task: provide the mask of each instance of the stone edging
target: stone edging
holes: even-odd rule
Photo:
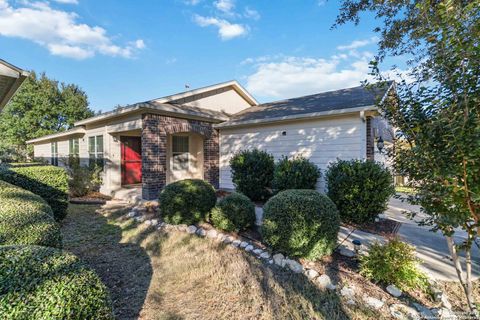
[[[326,274],[321,274],[317,271],[313,269],[305,267],[297,261],[289,258],[280,253],[271,255],[271,250],[259,248],[249,241],[244,241],[231,235],[227,235],[213,228],[208,230],[202,228],[194,225],[189,226],[185,224],[178,225],[174,225],[159,221],[158,219],[147,219],[141,215],[142,208],[134,207],[125,217],[129,219],[132,219],[139,223],[143,223],[151,227],[166,231],[177,231],[210,239],[224,243],[238,249],[249,253],[269,265],[275,265],[282,268],[287,268],[291,271],[298,274],[302,273],[320,289],[336,291],[337,287]],[[417,303],[413,303],[413,307],[400,303],[393,303],[388,306],[391,315],[397,319],[430,319],[434,318],[445,319],[458,319],[456,315],[444,303],[442,308],[429,308],[423,305]],[[339,290],[339,294],[346,299],[346,303],[352,305],[356,304],[354,298],[356,294],[355,288],[346,285]],[[373,297],[363,296],[363,302],[372,309],[379,310],[385,305],[385,301]],[[391,285],[386,288],[386,292],[396,298],[400,297],[403,292]],[[340,254],[344,255],[348,257],[352,257],[351,252],[355,255],[354,251],[344,247],[340,247]]]

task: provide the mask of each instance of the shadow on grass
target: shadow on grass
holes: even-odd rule
[[[361,302],[356,301],[356,306],[352,306],[346,307],[345,303],[336,292],[322,289],[313,283],[304,273],[295,274],[287,268],[283,268],[270,264],[266,261],[255,258],[252,254],[246,253],[241,250],[238,254],[243,256],[262,291],[263,298],[268,303],[273,314],[285,314],[286,307],[278,303],[278,299],[279,291],[284,296],[284,300],[290,304],[287,318],[294,319],[379,319],[383,318],[381,314],[367,307]],[[333,282],[338,283],[340,279],[339,272],[339,266],[334,260],[329,266],[325,273],[331,278]],[[230,246],[223,243],[219,243],[214,248],[220,252],[227,249]]]
[[[136,234],[131,239],[125,240],[125,235],[137,228],[133,221],[122,221],[121,216],[126,213],[124,207],[103,209],[97,205],[70,205],[68,217],[62,222],[62,231],[65,249],[72,252],[82,259],[88,265],[95,270],[109,290],[112,298],[115,318],[120,319],[138,319],[144,303],[152,280],[153,271],[152,263],[148,253],[149,248],[142,247],[141,243],[153,230],[146,230]],[[160,254],[161,247],[158,245],[151,249]],[[168,319],[179,319],[177,315],[171,314]]]

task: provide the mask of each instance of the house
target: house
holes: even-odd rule
[[[29,76],[29,72],[23,70],[10,64],[4,60],[0,59],[0,112],[13,96],[25,79]]]
[[[81,164],[98,163],[104,166],[102,192],[116,196],[127,187],[141,186],[142,197],[148,200],[157,198],[160,190],[167,184],[181,179],[192,178],[205,179],[216,188],[233,189],[229,161],[233,154],[241,149],[256,148],[268,151],[276,157],[302,155],[308,158],[324,170],[330,162],[338,159],[380,159],[375,147],[375,138],[388,132],[388,127],[379,115],[376,104],[384,99],[392,87],[391,83],[371,90],[361,87],[349,88],[264,104],[259,104],[236,80],[131,105],[76,122],[72,129],[28,141],[34,148],[34,157],[61,166],[69,155],[79,156]],[[319,180],[318,189],[323,189],[323,181]]]

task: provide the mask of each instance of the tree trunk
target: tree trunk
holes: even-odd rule
[[[470,310],[475,313],[476,311],[475,303],[474,303],[472,291],[471,270],[471,248],[466,249],[466,279],[463,278],[463,269],[461,264],[460,257],[457,252],[457,250],[452,237],[450,236],[446,236],[447,244],[453,260],[454,266],[456,270],[458,278],[466,296],[468,305]]]

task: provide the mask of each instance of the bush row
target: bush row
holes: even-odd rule
[[[360,224],[373,221],[377,215],[385,210],[389,199],[394,193],[393,180],[389,170],[379,163],[371,161],[357,160],[338,160],[327,167],[326,180],[328,195],[338,208],[342,221]],[[301,156],[291,159],[283,156],[275,165],[273,156],[263,151],[255,149],[241,151],[234,155],[230,162],[233,183],[238,191],[244,194],[254,201],[266,200],[272,195],[284,190],[293,189],[315,189],[320,172],[316,165]]]
[[[252,225],[255,220],[255,210],[254,205],[246,196],[239,193],[233,193],[227,196],[216,205],[217,200],[214,188],[207,181],[196,179],[187,179],[168,184],[162,191],[159,196],[160,208],[164,221],[168,223],[177,224],[195,224],[205,221],[211,221],[214,226],[226,231],[236,231],[243,230]]]
[[[5,319],[113,319],[112,312],[108,291],[94,271],[86,267],[73,255],[58,249],[62,246],[60,229],[54,218],[54,213],[48,204],[40,196],[1,180],[0,182],[0,318]],[[3,177],[13,178],[17,174],[2,168]],[[25,183],[25,179],[20,183]]]
[[[59,226],[55,221],[53,217],[53,212],[46,202],[39,196],[0,180],[0,245],[38,245],[61,248],[61,238]]]
[[[107,290],[95,272],[88,268],[75,256],[64,251],[52,248],[39,246],[20,246],[0,246],[0,301],[0,314],[2,319],[113,319],[109,295]]]
[[[232,175],[232,181],[238,191],[244,194],[254,201],[263,201],[268,199],[272,194],[289,189],[315,189],[317,181],[320,176],[320,171],[317,166],[308,160],[302,157],[297,157],[290,159],[283,157],[275,164],[273,156],[267,152],[256,149],[244,150],[237,153],[230,159],[230,164]]]
[[[20,167],[2,165],[0,168],[0,179],[36,194],[43,198],[50,206],[53,211],[54,217],[56,221],[60,221],[67,215],[68,201],[68,192],[69,192],[67,172],[63,168],[52,166],[18,166]]]
[[[292,256],[314,259],[331,253],[335,245],[340,222],[335,204],[325,195],[320,194],[314,190],[286,190],[271,198],[264,207],[264,222],[261,230],[264,241],[274,249]],[[194,224],[204,221],[209,221],[216,227],[227,232],[240,231],[252,226],[255,221],[255,207],[248,197],[239,193],[232,193],[224,198],[215,206],[216,199],[213,187],[203,180],[182,180],[166,186],[160,195],[160,207],[163,218],[166,222],[176,224]]]

